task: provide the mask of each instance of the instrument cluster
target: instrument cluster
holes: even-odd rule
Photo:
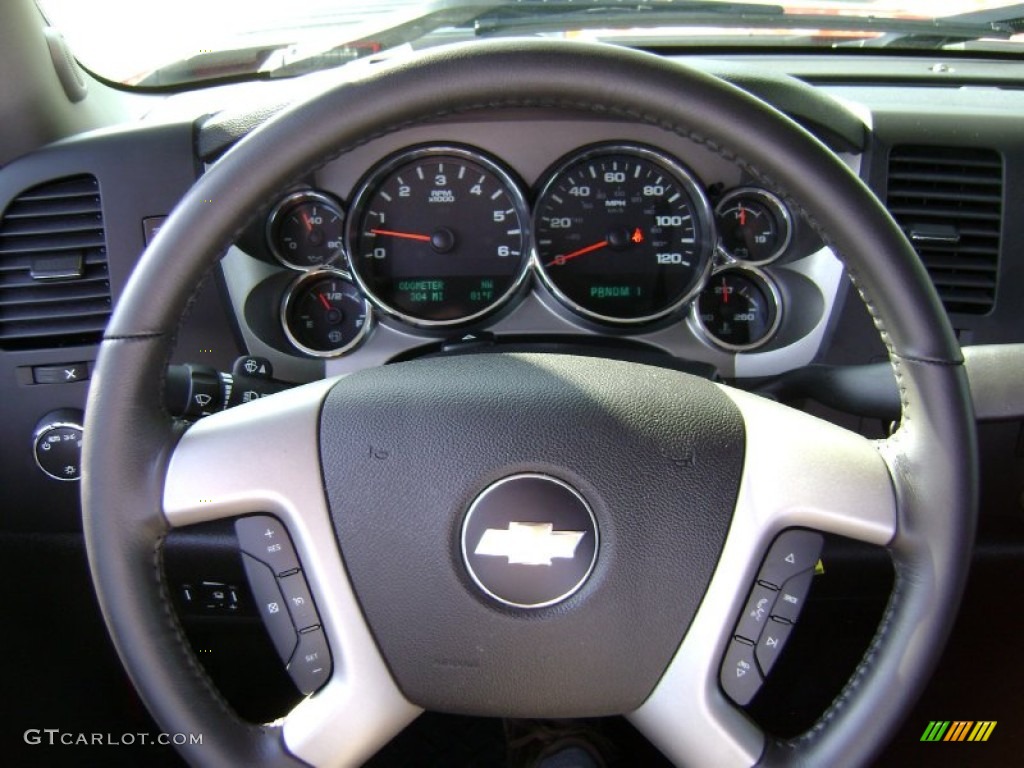
[[[284,333],[296,350],[313,357],[336,357],[354,350],[370,333],[378,315],[419,333],[474,326],[508,309],[533,285],[579,321],[606,328],[637,329],[683,317],[688,312],[707,343],[727,351],[748,351],[767,345],[779,328],[783,307],[771,265],[788,253],[794,222],[784,202],[766,189],[744,185],[716,194],[715,206],[694,172],[664,152],[640,143],[613,142],[582,147],[554,163],[531,191],[496,157],[466,145],[440,144],[404,149],[377,164],[358,182],[349,207],[325,192],[313,189],[289,193],[272,209],[264,229],[268,249],[279,263],[300,273],[286,291],[280,312]]]

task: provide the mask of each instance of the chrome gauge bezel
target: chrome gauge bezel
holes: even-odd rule
[[[497,312],[521,291],[529,274],[535,251],[532,229],[531,211],[520,183],[500,162],[480,150],[463,145],[447,144],[431,144],[400,151],[390,156],[370,170],[360,183],[353,198],[346,224],[344,241],[352,277],[364,295],[384,315],[414,328],[428,331],[468,326]],[[485,307],[467,316],[445,320],[435,320],[418,318],[392,306],[376,294],[358,272],[355,246],[363,208],[385,178],[404,165],[427,158],[440,156],[450,156],[478,164],[497,177],[504,186],[519,217],[522,243],[522,251],[516,273],[509,287]]]
[[[323,192],[310,189],[305,189],[289,193],[276,204],[267,218],[265,229],[265,239],[269,250],[277,262],[288,269],[299,272],[306,272],[318,269],[335,267],[339,262],[345,264],[345,229],[346,219],[344,207],[339,200]],[[285,215],[299,205],[308,201],[315,202],[328,207],[335,211],[341,220],[341,236],[342,244],[337,254],[330,263],[309,265],[296,264],[289,260],[279,247],[278,238],[278,228]]]
[[[281,326],[288,341],[298,350],[304,354],[316,358],[327,359],[340,357],[359,347],[367,337],[372,329],[375,319],[372,306],[362,291],[348,272],[334,267],[323,267],[305,271],[291,282],[285,291],[280,306],[280,314]],[[362,300],[365,310],[365,318],[362,326],[356,336],[342,347],[329,351],[313,349],[300,342],[289,327],[288,314],[292,304],[301,289],[309,283],[331,277],[346,281],[356,288]]]
[[[652,314],[631,318],[608,316],[584,307],[564,293],[549,276],[541,261],[538,248],[534,244],[531,268],[547,292],[575,315],[608,326],[623,328],[633,328],[651,324],[683,312],[704,287],[713,268],[717,240],[714,212],[702,185],[696,175],[674,158],[661,151],[641,144],[616,142],[597,144],[577,150],[564,157],[542,175],[531,216],[535,233],[537,229],[536,222],[540,209],[537,205],[570,167],[602,155],[629,154],[660,166],[678,182],[693,203],[695,216],[704,236],[698,256],[701,261],[692,289],[669,306]]]
[[[761,187],[745,186],[732,189],[723,195],[714,208],[716,226],[721,213],[728,204],[740,197],[754,197],[769,208],[783,236],[776,248],[768,258],[757,260],[751,260],[736,256],[725,247],[720,236],[717,241],[717,251],[730,262],[740,266],[760,267],[773,263],[786,253],[792,241],[793,233],[793,218],[788,208],[779,196]]]
[[[773,321],[765,335],[755,342],[747,344],[732,344],[721,339],[708,329],[700,315],[699,296],[695,297],[690,307],[690,319],[702,338],[716,348],[730,352],[748,352],[762,348],[773,340],[781,325],[784,309],[781,290],[773,277],[765,271],[757,267],[743,263],[734,263],[721,266],[712,271],[705,288],[713,283],[715,277],[726,272],[742,272],[761,282],[767,289],[768,295],[774,307]]]

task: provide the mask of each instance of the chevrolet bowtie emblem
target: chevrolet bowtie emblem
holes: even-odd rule
[[[586,532],[572,531],[555,531],[552,523],[516,522],[510,521],[507,530],[497,529],[486,529],[475,550],[476,555],[507,557],[509,564],[540,565],[552,565],[552,558],[573,559],[578,545]]]

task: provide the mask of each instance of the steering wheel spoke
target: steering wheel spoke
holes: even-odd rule
[[[327,510],[322,488],[318,436],[320,408],[334,381],[326,380],[282,392],[205,418],[190,427],[175,448],[168,469],[164,491],[164,514],[172,527],[255,513],[275,514],[285,520],[294,536],[321,514],[327,525]]]
[[[418,713],[418,707],[504,716],[625,712],[676,764],[865,764],[872,759],[908,710],[936,663],[955,612],[934,610],[958,601],[968,566],[976,510],[977,451],[962,355],[927,275],[903,234],[857,177],[791,121],[726,83],[654,57],[613,47],[519,40],[485,42],[430,52],[340,84],[280,114],[226,152],[182,200],[142,259],[115,308],[92,376],[83,450],[83,521],[97,596],[124,664],[164,731],[206,731],[205,745],[181,747],[187,760],[207,764],[359,764]],[[750,394],[695,379],[690,393],[654,370],[506,356],[436,359],[355,374],[327,398],[335,382],[316,383],[203,419],[179,440],[160,404],[165,368],[180,317],[203,275],[269,198],[327,160],[380,137],[457,112],[477,113],[502,106],[636,120],[705,145],[776,188],[847,262],[899,369],[904,412],[897,437],[881,444]],[[180,630],[167,620],[166,592],[152,575],[154,550],[169,527],[251,514],[272,514],[288,527],[320,613],[334,663],[330,679],[274,728],[251,728],[227,713],[182,646]],[[884,624],[852,683],[816,726],[794,742],[778,743],[759,730],[719,687],[719,672],[743,603],[776,535],[791,528],[833,533],[890,548],[898,581]],[[587,582],[556,608],[535,597],[510,602],[539,611],[530,618],[491,604],[464,570],[470,562],[494,568],[487,583],[504,593],[498,576],[575,556],[565,537],[591,534],[601,550]],[[590,503],[592,530],[561,519],[533,497],[497,506],[465,552],[458,547],[460,520],[472,501],[508,478],[540,475],[566,482]],[[627,658],[633,663],[623,675],[594,676],[591,671]],[[386,428],[388,461],[364,454]],[[537,534],[525,556],[508,541],[526,530]],[[635,450],[632,473],[620,459],[623,444]],[[392,565],[381,579],[381,552]]]
[[[314,695],[302,701],[284,720],[282,731],[287,751],[313,765],[354,765],[366,760],[421,712],[401,695],[377,650],[342,565],[323,489],[318,435],[321,404],[335,381],[328,380],[293,389],[204,419],[190,428],[176,447],[169,463],[164,492],[164,514],[173,527],[255,513],[272,514],[282,521],[289,532],[314,599],[333,660],[333,672],[327,684]]]
[[[630,716],[632,721],[676,763],[740,766],[756,763],[765,745],[765,734],[728,700],[719,685],[719,669],[762,559],[776,535],[784,529],[796,527],[843,535],[878,545],[886,545],[896,536],[896,504],[890,472],[874,443],[847,430],[757,396],[723,386],[742,414],[746,433],[746,455],[734,518],[717,568],[702,605],[669,668],[648,700]]]
[[[747,543],[749,554],[763,553],[767,542],[785,527],[801,527],[840,535],[878,545],[888,545],[897,534],[896,497],[889,469],[875,443],[857,434],[807,414],[739,390],[722,387],[743,414],[746,436],[746,453],[736,512],[726,549],[741,536]]]
[[[325,688],[296,706],[283,722],[283,736],[287,750],[310,765],[323,766],[349,766],[363,764],[423,711],[406,701],[395,685],[357,611],[342,631],[329,632],[337,647],[341,646],[343,659],[335,659],[334,675]]]

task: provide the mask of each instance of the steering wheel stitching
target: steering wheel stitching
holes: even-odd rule
[[[367,588],[363,560],[380,549],[385,525],[367,524],[339,499],[337,482],[359,469],[347,449],[373,435],[401,442],[409,420],[440,435],[455,424],[470,447],[487,444],[479,417],[508,403],[535,403],[497,456],[460,455],[444,517],[422,555],[439,591],[455,597],[437,608],[456,617],[485,613],[511,632],[502,652],[520,658],[524,644],[542,637],[557,650],[580,617],[616,627],[616,612],[646,606],[637,564],[666,565],[654,546],[621,521],[637,491],[619,480],[602,448],[609,429],[623,429],[657,463],[656,441],[731,460],[729,478],[711,478],[728,492],[715,500],[711,481],[698,472],[663,474],[665,497],[701,494],[729,509],[709,516],[706,532],[680,512],[695,589],[680,603],[686,632],[649,650],[657,671],[650,685],[591,687],[570,676],[551,710],[626,714],[674,763],[725,765],[858,765],[875,756],[928,678],[952,622],[953,612],[936,610],[959,601],[972,544],[977,478],[973,417],[959,350],[927,275],[896,225],[857,177],[804,130],[759,100],[717,79],[646,54],[606,46],[533,40],[489,42],[434,50],[374,69],[280,113],[237,144],[185,196],[144,256],[121,296],[101,347],[88,403],[83,464],[84,523],[92,574],[106,620],[125,666],[158,722],[168,731],[205,733],[204,745],[185,747],[185,757],[198,764],[353,765],[365,760],[420,712],[424,704],[483,714],[532,714],[539,705],[531,692],[486,685],[503,679],[502,664],[478,657],[476,672],[434,671],[425,679],[407,671],[416,652],[438,655],[438,642],[461,647],[481,640],[457,620],[448,635],[395,633],[389,611],[413,607]],[[377,137],[440,118],[495,109],[556,110],[641,121],[684,136],[728,157],[785,198],[842,256],[889,350],[904,406],[899,430],[878,443],[737,390],[631,364],[545,356],[489,356],[403,364],[305,386],[207,418],[186,431],[161,408],[164,371],[179,320],[196,285],[269,196],[323,163]],[[331,680],[278,724],[258,726],[239,721],[205,677],[170,609],[160,569],[161,538],[173,527],[256,512],[275,513],[290,530],[321,614],[335,664]],[[890,548],[897,584],[876,639],[842,694],[809,732],[792,741],[772,740],[725,699],[716,680],[733,622],[766,547],[779,531],[792,526],[835,532]],[[475,493],[504,477],[525,472],[548,473],[579,489],[592,506],[603,537],[594,575],[579,592],[535,622],[489,604],[474,591],[454,554],[463,512]],[[576,429],[580,452],[559,460],[564,445],[538,443],[543,425],[560,409],[605,420],[592,434]],[[478,682],[462,700],[451,677]],[[672,530],[659,497],[651,517]],[[440,392],[456,368],[465,386]],[[447,403],[445,424],[422,415]],[[422,689],[430,681],[448,681],[434,699]],[[555,669],[539,664],[528,679],[549,677]],[[614,657],[617,648],[594,643],[593,652]],[[396,509],[384,507],[380,521],[394,520]],[[363,498],[380,497],[369,480]]]

